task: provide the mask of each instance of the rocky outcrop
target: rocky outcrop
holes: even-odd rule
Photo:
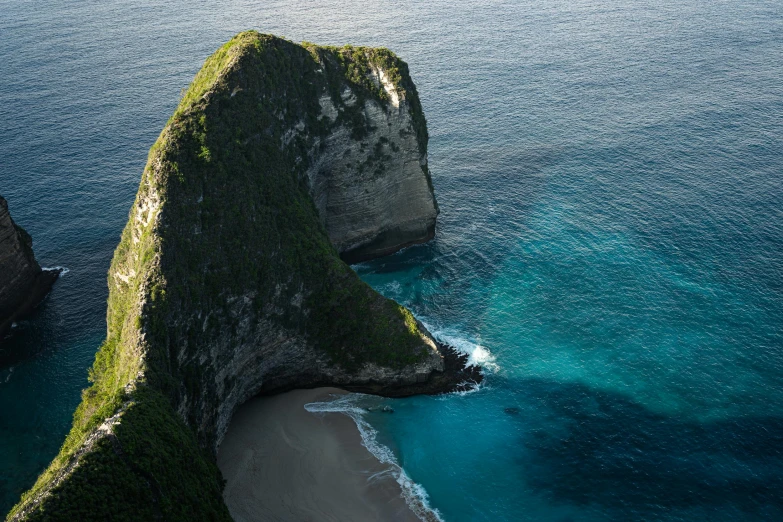
[[[450,391],[481,378],[475,369],[464,369],[465,361],[437,344],[406,308],[374,292],[340,259],[378,255],[431,236],[436,210],[426,164],[426,123],[406,65],[386,49],[301,45],[249,31],[238,35],[207,60],[152,149],[128,221],[110,268],[106,340],[98,353],[72,429],[58,457],[10,515],[10,520],[107,520],[129,512],[137,520],[226,520],[229,516],[221,497],[222,482],[213,458],[235,409],[251,396],[299,387],[330,385],[392,396]]]
[[[7,201],[0,195],[0,342],[10,328],[14,321],[22,317],[41,301],[59,275],[59,270],[42,270],[34,258],[32,247],[32,239],[28,233],[14,222],[9,213]]]
[[[427,163],[427,130],[412,81],[407,87],[396,86],[381,67],[370,66],[367,71],[374,86],[386,95],[383,100],[358,96],[347,84],[340,93],[340,101],[345,107],[362,112],[367,122],[365,130],[358,140],[354,128],[343,125],[334,126],[326,137],[319,140],[325,146],[308,170],[312,196],[332,243],[347,262],[357,262],[392,253],[407,246],[433,239],[438,211]],[[324,118],[334,121],[339,118],[340,109],[329,94],[324,94],[319,100]]]

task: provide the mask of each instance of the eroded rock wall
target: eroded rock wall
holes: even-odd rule
[[[318,147],[324,151],[314,153],[315,161],[308,171],[313,197],[330,239],[346,261],[355,262],[390,254],[406,246],[427,241],[433,238],[438,210],[428,170],[426,127],[417,128],[414,121],[418,100],[412,105],[407,96],[391,83],[382,69],[371,67],[371,80],[388,95],[385,101],[358,98],[349,86],[344,86],[340,97],[346,106],[362,111],[367,121],[366,132],[358,139],[350,126],[336,125]],[[326,94],[319,99],[323,116],[333,122],[338,118],[338,110],[330,96]]]
[[[14,222],[10,215],[7,201],[0,195],[0,340],[9,329],[13,321],[28,312],[47,293],[60,271],[43,271],[35,259],[32,248],[32,239],[28,233]]]

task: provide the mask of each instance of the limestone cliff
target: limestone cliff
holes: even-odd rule
[[[430,240],[434,236],[437,208],[427,162],[427,128],[416,91],[403,62],[385,64],[380,60],[378,65],[370,63],[366,71],[374,89],[379,90],[380,98],[362,96],[361,90],[344,83],[338,98],[325,91],[319,100],[322,117],[337,122],[342,113],[354,113],[365,119],[363,125],[333,125],[326,137],[319,137],[318,142],[322,147],[307,171],[313,198],[331,241],[346,261],[353,262],[389,254],[405,246]],[[329,54],[321,58],[329,61]]]
[[[10,520],[227,520],[229,516],[221,497],[222,482],[213,457],[235,409],[253,395],[299,387],[331,385],[389,395],[446,391],[480,375],[464,368],[464,360],[438,346],[408,310],[372,291],[338,256],[358,258],[376,255],[431,236],[436,210],[426,163],[426,124],[406,65],[386,49],[317,47],[247,31],[235,37],[206,61],[150,152],[133,208],[110,268],[106,340],[99,350],[71,432],[57,458],[9,515]]]
[[[59,275],[59,270],[42,270],[34,258],[32,247],[32,237],[12,220],[6,200],[0,195],[0,342],[14,321],[24,316],[43,298]]]

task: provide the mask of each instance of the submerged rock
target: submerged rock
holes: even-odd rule
[[[236,408],[252,396],[304,387],[331,386],[391,396],[452,391],[482,378],[477,368],[465,368],[466,357],[439,345],[407,309],[373,291],[340,259],[364,259],[431,237],[437,211],[426,163],[427,125],[405,63],[386,49],[301,45],[251,31],[235,37],[206,61],[150,152],[135,202],[110,268],[107,335],[90,374],[94,385],[85,391],[63,450],[11,514],[10,520],[68,519],[106,520],[121,512],[140,520],[229,520],[221,494],[222,482],[213,458]]]
[[[9,212],[7,201],[0,195],[0,341],[10,329],[13,323],[27,314],[43,299],[59,275],[60,270],[42,270],[35,259],[32,248],[32,238],[28,233],[13,221]]]

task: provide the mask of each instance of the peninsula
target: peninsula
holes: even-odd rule
[[[7,520],[231,520],[222,496],[224,483],[214,457],[236,409],[253,396],[326,386],[391,396],[445,392],[482,378],[476,368],[465,366],[466,358],[437,343],[407,309],[373,291],[345,262],[372,258],[432,238],[438,210],[428,169],[426,121],[406,64],[386,49],[302,45],[252,31],[239,34],[208,58],[150,151],[137,194],[108,275],[107,335],[90,372],[91,386],[85,390],[60,453],[10,513]]]

